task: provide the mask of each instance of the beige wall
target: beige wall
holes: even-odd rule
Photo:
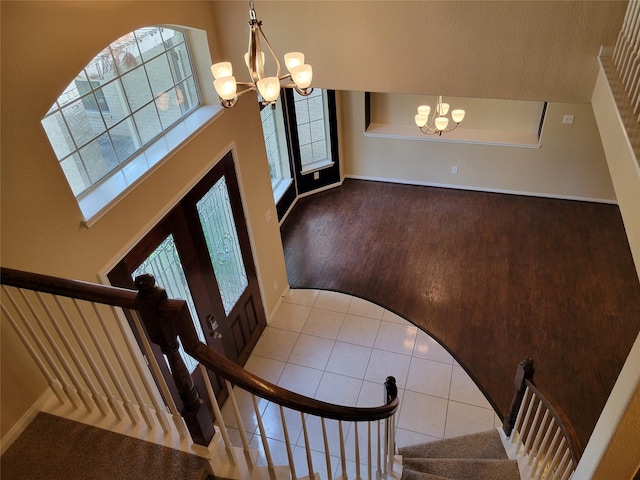
[[[564,198],[575,198],[614,202],[615,197],[592,109],[589,104],[549,104],[540,148],[525,148],[440,142],[423,139],[415,140],[370,137],[364,136],[364,94],[360,92],[344,92],[343,97],[344,134],[341,139],[345,153],[343,160],[345,174],[349,176],[413,182],[432,185],[453,186],[464,188],[514,192]],[[563,114],[573,114],[575,118],[573,125],[562,125]],[[452,174],[452,166],[458,166],[458,174]]]
[[[597,53],[601,45],[614,45],[627,6],[625,1],[447,1],[376,1],[338,0],[272,1],[262,0],[256,3],[257,17],[264,21],[263,30],[279,56],[290,50],[302,51],[314,69],[314,84],[319,87],[350,91],[452,95],[456,96],[579,103],[589,103],[597,72]],[[214,1],[222,49],[229,54],[229,60],[240,66],[247,42],[246,22],[248,18],[247,1]]]
[[[217,54],[212,9],[208,2],[3,2],[2,7],[2,219],[2,266],[96,282],[97,274],[115,261],[154,224],[160,214],[176,201],[185,186],[192,183],[235,142],[237,166],[247,219],[267,310],[272,312],[287,282],[282,247],[274,207],[257,105],[249,96],[202,131],[89,229],[81,225],[82,217],[40,124],[41,119],[63,89],[94,55],[117,37],[139,27],[158,24],[184,25],[206,31],[212,56]],[[2,436],[43,392],[41,377],[17,342],[4,319],[2,325]],[[205,71],[202,89],[214,90]],[[271,222],[265,219],[266,209],[271,209]]]

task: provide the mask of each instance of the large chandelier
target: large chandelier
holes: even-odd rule
[[[441,135],[455,129],[463,120],[465,115],[465,111],[460,109],[453,110],[451,113],[451,119],[455,125],[451,125],[448,116],[450,104],[442,102],[442,96],[438,96],[436,107],[432,117],[430,119],[431,107],[427,105],[422,105],[418,107],[418,113],[415,117],[415,123],[423,134],[434,134]]]
[[[286,67],[289,73],[280,77],[280,64],[275,54],[262,30],[262,21],[257,20],[253,1],[249,1],[249,25],[250,29],[248,50],[244,57],[252,82],[237,82],[233,74],[231,62],[220,62],[212,65],[211,70],[215,79],[213,83],[222,105],[226,108],[232,108],[236,103],[238,97],[250,91],[258,91],[263,105],[270,105],[275,109],[275,103],[279,96],[281,87],[290,88],[295,88],[300,95],[307,96],[314,90],[311,86],[312,76],[312,67],[304,62],[304,54],[299,52],[292,52],[285,54],[284,58]],[[260,35],[275,63],[276,71],[274,76],[267,76],[265,72],[265,53],[262,49]],[[291,79],[294,83],[281,85],[281,80]],[[238,85],[246,88],[238,91]]]

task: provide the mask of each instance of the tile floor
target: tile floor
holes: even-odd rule
[[[401,446],[488,430],[501,424],[485,397],[448,352],[429,336],[405,320],[376,305],[358,298],[334,292],[313,290],[292,290],[283,300],[276,314],[258,342],[245,368],[278,385],[314,398],[345,405],[368,406],[379,405],[383,401],[385,377],[392,375],[396,378],[400,397],[400,409],[397,418],[397,444]],[[265,427],[267,437],[274,440],[271,453],[275,461],[286,459],[279,409],[266,401],[259,401],[258,405]],[[252,446],[262,451],[257,421],[250,396],[238,391],[237,396],[247,437]],[[286,411],[290,441],[295,445],[294,456],[303,472],[305,467],[304,440],[299,412]],[[326,472],[323,442],[318,418],[311,417],[308,423],[310,442],[314,451],[314,469]],[[221,410],[236,445],[241,445],[239,431],[228,401]],[[332,442],[329,448],[333,458],[332,469],[339,464],[339,442]],[[352,444],[355,433],[352,424],[346,424],[344,433],[348,445]],[[355,447],[347,450],[348,470],[354,469]],[[328,424],[329,435],[337,437],[337,424]],[[362,427],[359,436],[367,435]]]

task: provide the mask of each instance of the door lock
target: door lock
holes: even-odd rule
[[[220,332],[216,332],[219,326],[218,322],[216,321],[213,315],[209,315],[208,317],[207,315],[207,322],[209,323],[210,329],[209,335],[215,338],[216,339],[220,339],[222,338],[222,334]]]

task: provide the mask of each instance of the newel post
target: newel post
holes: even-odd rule
[[[515,392],[508,415],[505,418],[503,424],[503,430],[508,437],[510,435],[515,425],[518,412],[522,403],[526,387],[525,380],[532,380],[535,372],[534,361],[529,357],[525,357],[519,364],[516,373],[514,381]]]
[[[194,442],[203,445],[208,445],[214,434],[213,421],[204,402],[200,397],[189,372],[180,354],[178,337],[171,319],[159,313],[159,309],[168,298],[166,291],[155,284],[155,278],[149,274],[143,274],[135,278],[135,285],[138,291],[138,309],[151,341],[159,346],[167,359],[172,376],[182,404],[181,413]]]

